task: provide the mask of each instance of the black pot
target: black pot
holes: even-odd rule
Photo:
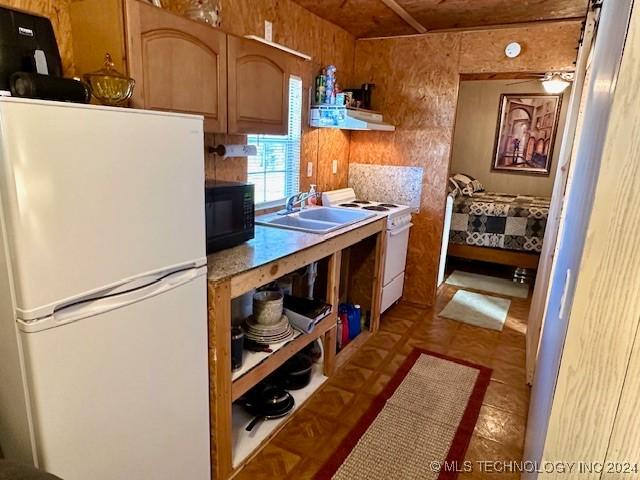
[[[310,383],[312,374],[313,362],[307,355],[301,354],[300,353],[295,355],[281,366],[276,372],[279,385],[289,390],[298,390],[304,388]]]

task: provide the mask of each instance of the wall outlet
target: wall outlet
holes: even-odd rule
[[[313,173],[313,163],[309,161],[307,164],[307,177],[312,177]]]
[[[265,20],[264,24],[265,28],[265,32],[264,36],[265,40],[269,41],[273,41],[273,29],[272,22]]]
[[[338,168],[338,160],[336,159],[334,159],[332,163],[332,172],[333,174],[337,174]]]

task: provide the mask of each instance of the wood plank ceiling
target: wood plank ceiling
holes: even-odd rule
[[[295,2],[319,16],[343,28],[358,38],[407,35],[433,30],[486,27],[539,21],[584,18],[587,12],[588,0],[320,0],[294,0]]]

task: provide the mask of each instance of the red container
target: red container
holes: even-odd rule
[[[342,324],[342,329],[341,348],[343,348],[348,344],[350,340],[349,335],[349,327],[348,316],[347,312],[340,312],[340,314],[339,314]]]

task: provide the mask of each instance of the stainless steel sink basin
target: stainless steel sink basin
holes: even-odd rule
[[[318,234],[325,234],[372,217],[375,213],[360,211],[353,211],[340,208],[322,207],[310,208],[294,213],[285,215],[280,215],[276,213],[264,215],[256,217],[257,224]]]

